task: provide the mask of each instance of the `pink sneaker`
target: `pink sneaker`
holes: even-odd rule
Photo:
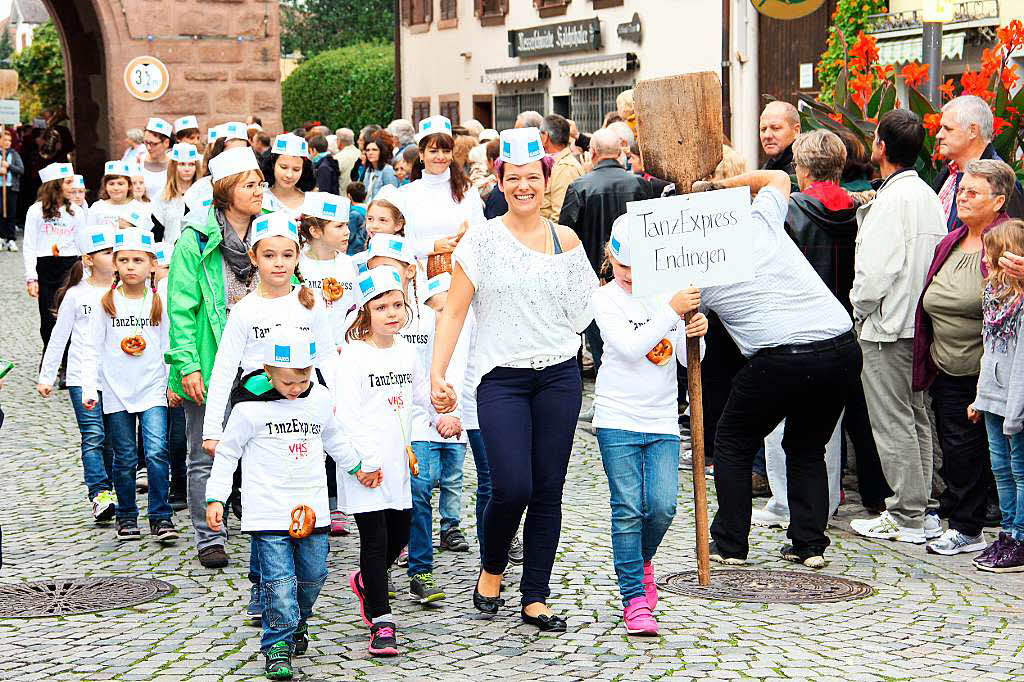
[[[658,602],[658,595],[652,562],[644,562],[644,573],[643,584],[645,593],[645,597],[651,613],[656,609]]]
[[[368,626],[372,625],[371,621],[367,618],[365,611],[365,600],[361,576],[359,571],[353,571],[349,576],[349,585],[358,600],[360,614],[364,623]]]
[[[374,656],[395,656],[399,654],[397,639],[394,624],[387,622],[382,622],[371,626],[371,638],[368,647],[369,653]]]
[[[625,606],[623,618],[628,634],[635,635],[658,636],[658,625],[648,605],[645,597],[635,597]]]
[[[329,533],[332,536],[346,536],[350,534],[345,515],[341,510],[334,510],[330,512],[331,521]]]

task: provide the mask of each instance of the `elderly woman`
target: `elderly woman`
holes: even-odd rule
[[[541,218],[540,209],[552,159],[544,157],[537,128],[507,130],[501,134],[502,152],[495,172],[510,209],[508,214],[471,227],[454,251],[455,268],[447,305],[438,320],[431,373],[431,400],[440,413],[454,409],[454,391],[444,378],[471,302],[476,316],[476,346],[477,413],[491,476],[492,494],[483,515],[482,568],[473,594],[474,607],[486,614],[495,615],[502,604],[500,589],[512,541],[525,511],[524,554],[521,619],[545,631],[566,631],[566,621],[548,608],[549,582],[560,534],[562,493],[582,396],[582,384],[576,356],[580,346],[579,335],[592,319],[589,301],[599,282],[574,231]]]
[[[975,399],[982,354],[982,295],[987,268],[982,257],[983,249],[982,235],[990,228],[1008,219],[1005,209],[1008,198],[1014,190],[1015,176],[1009,165],[997,160],[976,160],[968,163],[957,194],[957,214],[963,223],[940,242],[927,275],[915,322],[913,386],[914,391],[929,389],[936,421],[936,429],[943,456],[943,474],[952,503],[948,531],[926,546],[930,553],[946,555],[980,551],[986,547],[983,530],[988,487],[993,484],[986,431],[983,423],[973,423],[967,419],[967,408]]]
[[[227,566],[226,531],[214,532],[207,526],[205,488],[214,459],[202,447],[202,430],[205,413],[205,395],[220,338],[232,306],[255,287],[246,241],[252,220],[261,213],[265,184],[254,153],[247,145],[223,151],[210,161],[213,201],[206,223],[187,225],[175,245],[168,280],[170,347],[166,357],[169,365],[169,388],[185,398],[186,431],[188,442],[188,498],[200,563],[208,569]]]

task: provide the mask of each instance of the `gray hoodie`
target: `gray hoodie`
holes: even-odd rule
[[[1012,436],[1021,432],[1024,427],[1024,349],[1018,343],[1017,335],[1020,330],[1020,317],[1020,312],[1005,324],[1013,326],[998,337],[992,333],[987,323],[984,329],[984,353],[982,358],[976,397],[973,406],[976,410],[995,414],[1004,417],[1003,430],[1005,435]]]

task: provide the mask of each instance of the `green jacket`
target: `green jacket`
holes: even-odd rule
[[[226,298],[222,255],[219,248],[222,241],[221,229],[212,206],[205,225],[186,225],[175,244],[168,277],[169,323],[170,348],[165,355],[165,361],[169,366],[169,387],[181,396],[186,396],[181,387],[181,377],[197,370],[201,371],[204,387],[208,387],[216,353],[227,319]]]

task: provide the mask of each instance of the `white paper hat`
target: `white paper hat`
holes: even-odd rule
[[[402,291],[402,285],[400,275],[394,267],[388,266],[381,266],[370,270],[359,276],[357,284],[359,290],[361,305],[365,305],[369,301],[379,295],[393,290]]]
[[[130,229],[119,230],[115,232],[113,250],[114,252],[131,250],[147,252],[155,255],[155,247],[156,243],[153,234],[148,231],[144,231],[137,228],[128,228]]]
[[[303,369],[313,366],[316,358],[316,345],[311,333],[297,328],[285,325],[280,325],[270,330],[265,348],[263,361],[265,365],[284,368]]]
[[[130,223],[136,228],[146,231],[150,231],[153,225],[151,212],[141,202],[133,201],[125,205],[125,210],[120,214],[123,219]]]
[[[499,157],[501,161],[517,165],[524,165],[542,159],[545,155],[538,128],[532,127],[505,130],[500,133],[501,144]]]
[[[219,126],[213,126],[207,129],[207,144],[212,145],[220,135]]]
[[[447,292],[450,288],[452,282],[452,278],[450,274],[445,271],[427,280],[427,292],[424,300],[428,300],[433,296],[442,293]]]
[[[262,131],[262,126],[257,123],[253,122],[248,124],[247,125],[247,130],[257,130]]]
[[[613,222],[609,240],[609,248],[614,259],[624,266],[631,267],[631,262],[629,240],[629,214],[623,214],[617,218]]]
[[[380,188],[372,201],[382,200],[386,201],[396,207],[405,218],[406,213],[406,205],[404,193],[392,185],[385,185]]]
[[[146,130],[169,137],[173,137],[173,128],[170,123],[161,118],[153,117],[148,119],[146,127]]]
[[[330,221],[348,222],[350,206],[349,200],[327,192],[305,192],[301,213],[305,216],[311,216]]]
[[[39,176],[42,183],[48,182],[74,176],[74,172],[72,164],[68,163],[51,163],[39,171]]]
[[[128,162],[128,169],[130,172],[130,177],[143,177],[143,168],[141,163],[136,161],[132,162]]]
[[[184,130],[195,129],[199,129],[199,124],[196,116],[185,116],[174,120],[174,132],[177,133]]]
[[[73,174],[73,188],[78,189],[85,189],[84,176],[77,174]]]
[[[236,147],[224,151],[209,161],[210,176],[214,182],[229,176],[253,170],[259,170],[259,165],[253,150],[249,147]]]
[[[105,163],[104,170],[104,175],[109,176],[125,176],[129,177],[132,175],[133,171],[132,165],[122,160],[113,160]]]
[[[219,125],[218,138],[231,139],[237,139],[248,140],[247,129],[246,123],[238,122],[230,122]]]
[[[81,254],[89,254],[107,249],[112,249],[114,245],[115,228],[108,224],[100,224],[90,225],[76,232],[76,243]]]
[[[367,263],[370,256],[369,251],[364,251],[352,255],[352,263],[356,271],[357,275],[361,275],[369,271]]]
[[[195,181],[183,195],[184,202],[189,212],[200,211],[205,219],[212,202],[213,195],[212,184],[209,176],[205,176]]]
[[[165,267],[169,267],[171,250],[172,246],[167,244],[164,242],[159,242],[154,245],[155,255],[158,265]]]
[[[369,254],[368,259],[378,256],[395,259],[410,264],[415,264],[416,260],[411,248],[403,237],[398,235],[382,234],[377,234],[370,238],[368,252]]]
[[[309,154],[309,150],[307,142],[302,138],[296,135],[288,133],[275,136],[271,149],[272,154],[295,156],[304,159],[308,158]]]
[[[299,243],[298,225],[288,214],[282,211],[262,215],[254,220],[251,226],[249,245],[253,246],[260,240],[276,236],[285,237]]]
[[[199,156],[197,148],[193,145],[189,143],[176,143],[172,148],[170,154],[170,159],[178,163],[187,162],[198,162]]]
[[[499,134],[497,130],[488,128],[483,130],[480,134],[478,139],[481,143],[489,141],[498,138]]]
[[[418,144],[420,140],[429,135],[439,133],[453,137],[451,121],[447,117],[436,115],[424,119],[420,121],[418,133],[415,136],[415,140]]]

